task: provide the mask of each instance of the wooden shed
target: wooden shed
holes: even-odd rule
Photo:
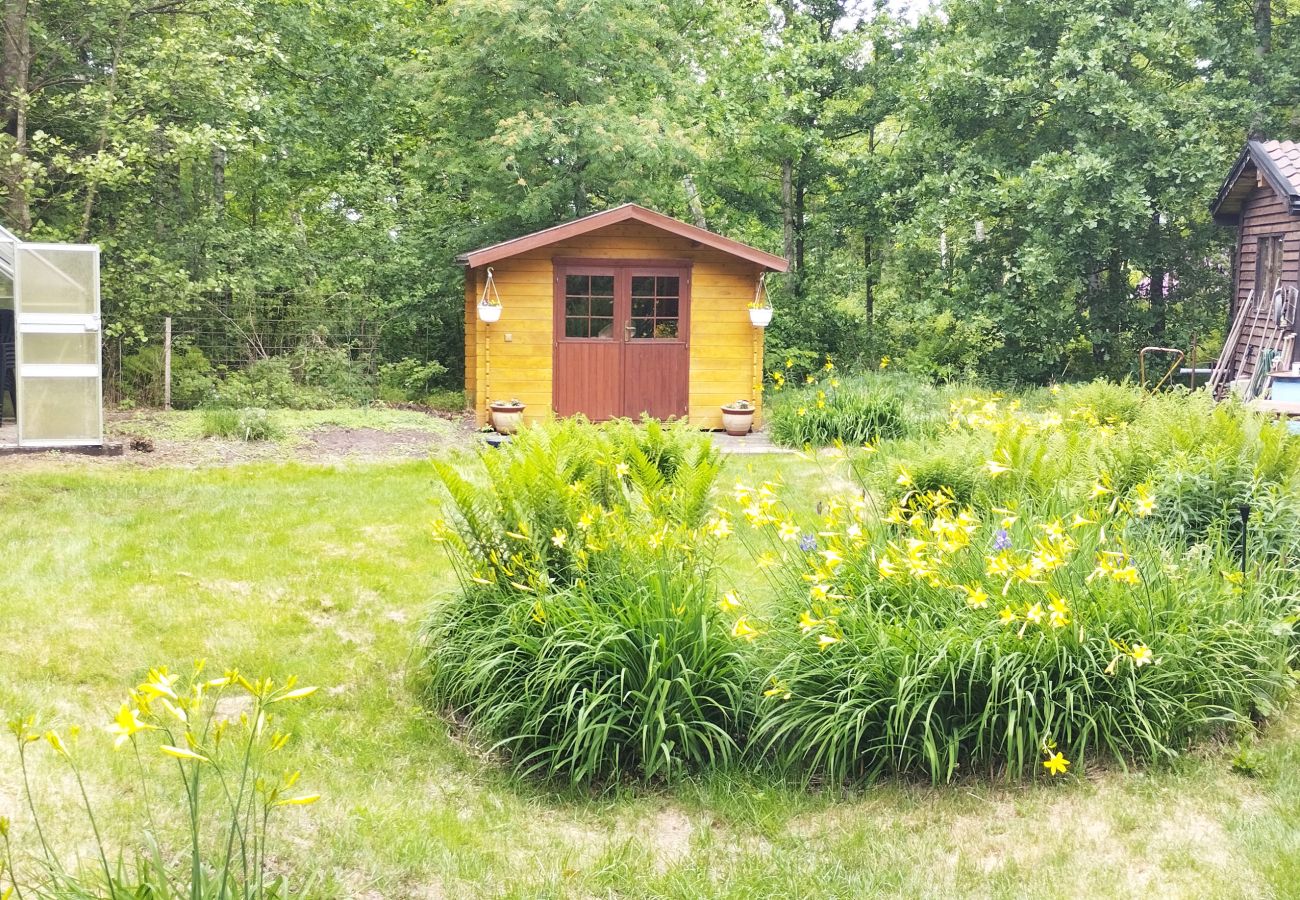
[[[1216,223],[1236,227],[1237,235],[1228,334],[1216,373],[1218,387],[1254,380],[1263,391],[1267,374],[1290,369],[1295,361],[1295,313],[1297,289],[1300,285],[1300,142],[1250,140],[1241,153],[1212,204],[1211,211]]]
[[[721,406],[741,398],[760,404],[764,330],[751,324],[748,310],[763,272],[787,270],[785,259],[634,204],[627,204],[458,256],[465,268],[466,389],[480,426],[488,421],[488,403],[516,399],[526,403],[525,421],[580,414],[597,421],[618,417],[686,418],[703,428],[721,428]],[[489,325],[477,313],[490,274],[501,303],[500,319]]]

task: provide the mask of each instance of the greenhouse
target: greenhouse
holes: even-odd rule
[[[103,443],[99,276],[99,247],[91,245],[35,243],[24,241],[0,227],[0,447],[37,448],[97,446]]]

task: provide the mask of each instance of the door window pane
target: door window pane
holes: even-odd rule
[[[614,298],[614,275],[567,275],[565,281],[564,314],[564,338],[576,339],[612,340],[613,336]]]
[[[676,340],[679,335],[680,276],[633,276],[632,281],[632,338],[643,340]]]

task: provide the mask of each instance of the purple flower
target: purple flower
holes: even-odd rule
[[[810,534],[802,536],[799,543],[801,551],[808,552],[814,550],[817,544],[816,537]]]
[[[1000,551],[1011,547],[1011,540],[1006,529],[1002,528],[996,532],[993,547],[994,551]]]

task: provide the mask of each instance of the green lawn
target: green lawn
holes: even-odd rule
[[[475,896],[1021,896],[1027,893],[1074,896],[1300,897],[1300,709],[1273,723],[1255,747],[1256,777],[1230,770],[1237,747],[1211,748],[1156,772],[1089,771],[1047,785],[1011,786],[974,781],[943,787],[889,783],[845,795],[720,776],[661,792],[625,789],[596,796],[554,793],[502,774],[480,748],[464,744],[420,707],[408,668],[416,629],[425,609],[453,587],[442,552],[426,535],[435,511],[431,471],[421,462],[325,468],[278,462],[194,470],[62,466],[56,460],[42,470],[0,471],[0,711],[36,710],[58,727],[84,723],[78,750],[109,831],[129,841],[128,815],[139,803],[125,755],[112,755],[101,727],[151,664],[185,668],[194,658],[321,685],[323,691],[294,710],[291,766],[304,769],[303,784],[325,799],[282,819],[276,867],[321,875],[320,896],[411,898]],[[38,782],[63,847],[85,849],[85,826],[73,813],[73,784],[47,753],[41,753]],[[19,839],[32,848],[12,746],[0,748],[0,815],[12,816]],[[807,461],[790,457],[736,458],[733,469],[781,470],[811,488],[825,476]]]

